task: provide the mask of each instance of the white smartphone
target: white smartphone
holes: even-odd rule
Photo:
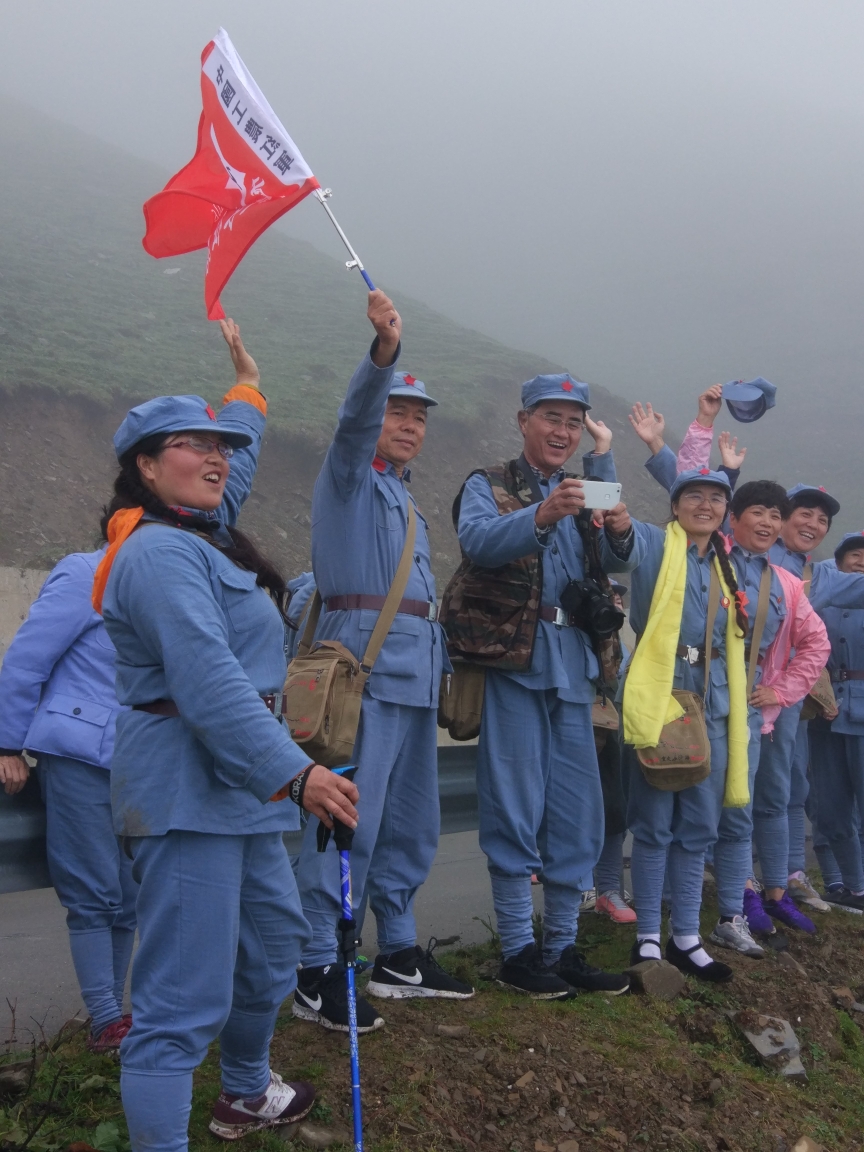
[[[618,483],[584,480],[582,483],[585,496],[585,507],[592,509],[600,509],[609,510],[617,505],[620,501],[622,485]]]

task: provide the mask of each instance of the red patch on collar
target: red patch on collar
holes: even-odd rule
[[[206,413],[210,420],[215,421],[217,420],[216,414],[210,404],[207,404],[205,409]]]
[[[387,463],[377,455],[373,459],[372,465],[373,469],[380,473],[386,472]]]
[[[564,391],[571,392],[573,389],[573,384],[569,380],[565,380],[562,384],[562,388]]]
[[[416,379],[413,375],[405,374],[404,379],[404,383],[409,386],[413,387],[416,383]]]

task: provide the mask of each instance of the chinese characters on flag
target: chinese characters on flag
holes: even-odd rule
[[[206,247],[208,256],[205,278],[205,301],[208,319],[215,320],[224,316],[218,297],[248,248],[269,225],[320,186],[315,177],[243,63],[223,28],[203,51],[201,82],[203,104],[195,156],[163,189],[144,204],[146,230],[142,245],[152,257],[173,256]]]

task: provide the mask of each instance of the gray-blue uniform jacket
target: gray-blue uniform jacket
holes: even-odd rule
[[[379,369],[367,353],[355,372],[338,415],[338,425],[314,489],[312,509],[312,560],[316,583],[323,600],[339,595],[386,595],[393,580],[406,537],[408,500],[413,500],[405,484],[411,475],[406,468],[401,479],[392,465],[377,457],[376,448],[383,424],[395,364]],[[416,616],[397,613],[365,689],[376,700],[402,705],[437,708],[442,669],[450,670],[440,624]],[[315,639],[338,640],[361,660],[379,614],[375,609],[322,611]],[[404,597],[433,605],[437,605],[426,523],[416,506],[417,530],[413,563]]]
[[[572,517],[560,521],[547,532],[538,535],[535,530],[536,504],[506,515],[500,515],[486,476],[477,473],[468,479],[462,495],[458,528],[460,546],[471,561],[484,567],[495,568],[534,552],[540,552],[543,566],[542,604],[553,607],[560,607],[560,596],[568,581],[584,579],[584,552],[581,538]],[[538,626],[531,666],[527,672],[499,672],[529,689],[541,690],[554,689],[560,699],[576,703],[594,703],[599,667],[588,636],[575,627],[561,627],[541,619]],[[616,475],[612,451],[599,455],[590,452],[583,457],[583,474],[614,483]],[[564,472],[558,472],[549,479],[536,475],[544,498],[560,483]]]

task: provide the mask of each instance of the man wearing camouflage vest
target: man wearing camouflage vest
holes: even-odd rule
[[[585,516],[576,524],[585,503],[582,481],[565,473],[564,465],[578,447],[584,427],[593,436],[596,450],[583,458],[584,473],[600,480],[615,481],[610,430],[589,418],[588,386],[565,374],[541,375],[523,385],[519,424],[524,443],[520,459],[470,474],[452,510],[464,560],[445,593],[441,612],[451,654],[485,665],[486,675],[477,772],[481,848],[486,853],[504,961],[498,981],[538,999],[564,999],[579,989],[617,994],[628,990],[629,978],[592,969],[574,947],[581,891],[592,888],[592,872],[603,846],[604,812],[591,715],[600,668],[588,635],[574,624],[574,614],[561,608],[561,595],[567,585],[589,577],[586,549],[592,538]],[[543,949],[534,945],[531,875],[537,873],[544,888]],[[610,527],[626,530],[626,512],[621,505],[608,514]],[[605,580],[593,564],[590,574]]]

